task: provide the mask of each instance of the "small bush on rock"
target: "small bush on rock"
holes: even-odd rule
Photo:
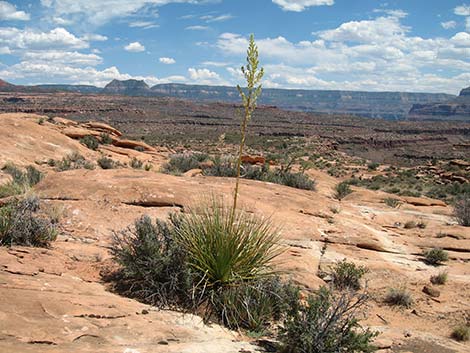
[[[199,169],[200,163],[205,161],[209,158],[206,154],[200,153],[192,153],[190,154],[176,154],[171,156],[169,162],[163,166],[163,172],[169,174],[174,174],[178,175],[186,172],[192,169]]]
[[[108,133],[101,133],[100,135],[101,143],[105,145],[109,145],[113,143],[113,139],[111,137]]]
[[[3,171],[11,176],[13,180],[10,181],[5,184],[0,186],[0,198],[4,197],[17,195],[25,193],[27,190],[41,181],[44,175],[33,166],[28,166],[25,172],[12,164],[8,163],[3,167]]]
[[[332,283],[335,288],[342,290],[346,289],[359,290],[361,287],[360,281],[364,275],[368,272],[367,268],[363,266],[359,266],[353,263],[342,260],[334,265],[331,270]]]
[[[261,333],[265,331],[267,327],[275,321],[279,321],[287,309],[290,296],[297,291],[294,287],[287,283],[283,283],[277,275],[259,280],[241,282],[236,285],[222,288],[215,292],[213,301],[214,303],[214,316],[226,326],[232,329],[245,329],[251,332]]]
[[[112,159],[105,156],[101,156],[97,161],[98,165],[103,169],[114,169],[116,166],[117,165],[115,161]]]
[[[335,192],[334,196],[336,199],[341,201],[345,197],[353,192],[348,182],[342,182],[338,184],[337,184],[335,188]]]
[[[411,295],[406,289],[402,288],[390,288],[385,298],[385,302],[390,305],[406,307],[407,308],[411,307],[413,303],[413,299]]]
[[[53,160],[48,161],[49,166],[55,166],[55,169],[60,172],[63,171],[75,169],[82,169],[82,168],[91,170],[95,169],[95,164],[87,160],[81,155],[77,152],[74,152],[61,159],[57,161]]]
[[[287,186],[305,190],[315,190],[315,181],[309,178],[306,174],[299,172],[293,172],[288,168],[284,168],[271,170],[268,164],[261,166],[246,164],[241,166],[241,173],[240,177],[244,179],[256,180],[274,183]],[[208,176],[229,177],[237,177],[237,166],[236,161],[229,157],[215,157],[212,165],[203,169],[203,173]]]
[[[133,157],[130,163],[130,166],[135,169],[142,169],[143,167],[143,162],[134,157],[134,159]]]
[[[366,304],[368,298],[365,294],[357,295],[347,292],[335,293],[323,286],[316,295],[309,295],[306,303],[295,299],[291,301],[291,306],[285,318],[280,332],[279,339],[283,347],[282,352],[287,353],[319,353],[342,352],[354,353],[361,352],[372,352],[376,350],[372,343],[377,333],[361,327],[357,319]]]
[[[174,228],[178,224],[174,216],[168,223],[160,221],[153,222],[147,215],[135,221],[133,226],[114,234],[114,241],[112,247],[112,253],[115,260],[121,267],[116,277],[117,289],[124,294],[159,307],[168,308],[177,306],[186,307],[191,305],[190,293],[192,286],[191,276],[186,261],[185,254],[175,240]]]
[[[40,212],[40,200],[35,196],[28,196],[23,199],[14,201],[0,208],[0,245],[5,246],[18,245],[40,247],[48,247],[52,241],[56,240],[57,234],[57,228],[55,223],[46,215]]]
[[[466,325],[458,325],[452,332],[451,337],[456,340],[461,342],[468,341],[470,340],[470,326]]]
[[[80,143],[84,145],[88,148],[92,150],[97,150],[99,146],[99,141],[96,137],[91,135],[88,135],[80,139]]]
[[[430,282],[433,284],[438,285],[442,285],[446,284],[448,277],[448,273],[444,271],[436,275],[431,276],[430,278]]]
[[[437,248],[433,248],[433,249],[428,250],[423,253],[424,259],[427,264],[434,266],[438,266],[442,264],[444,262],[448,261],[448,254],[445,250]]]

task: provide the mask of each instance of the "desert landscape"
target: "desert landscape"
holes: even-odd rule
[[[2,247],[1,289],[3,321],[0,344],[3,352],[82,352],[136,351],[141,352],[246,352],[264,351],[262,339],[255,339],[240,331],[235,333],[212,324],[207,327],[200,317],[158,309],[118,295],[104,276],[115,264],[109,251],[114,232],[126,228],[142,214],[164,219],[171,213],[183,211],[208,194],[230,197],[234,183],[233,178],[205,176],[204,165],[174,176],[160,172],[166,163],[178,153],[190,154],[196,152],[181,146],[151,146],[143,142],[125,139],[120,131],[104,123],[24,113],[5,113],[1,115],[1,160],[21,168],[34,165],[45,177],[31,189],[40,199],[41,206],[59,214],[57,239],[46,249],[17,246]],[[374,342],[382,352],[468,352],[468,343],[460,343],[451,338],[452,329],[469,319],[470,285],[468,263],[470,259],[470,232],[453,218],[453,206],[442,200],[419,196],[402,196],[352,185],[352,192],[338,200],[336,186],[353,174],[361,180],[385,173],[386,166],[357,165],[353,157],[338,149],[334,143],[322,147],[341,161],[345,175],[339,177],[313,166],[304,172],[317,185],[313,191],[253,180],[241,180],[240,201],[248,212],[269,217],[282,228],[280,241],[285,250],[281,256],[280,268],[307,292],[316,290],[328,280],[325,275],[334,264],[345,258],[370,269],[364,278],[371,298],[363,324],[381,333]],[[414,301],[410,307],[398,308],[385,303],[389,288],[405,288]],[[423,261],[423,252],[435,248],[443,249],[449,257],[443,266],[435,267]],[[94,135],[100,140],[104,134],[111,137],[108,145],[100,142],[96,150],[85,147],[83,138]],[[470,163],[453,158],[447,163],[461,170],[453,174],[468,178]],[[446,285],[432,285],[430,278],[446,271],[448,278]],[[218,146],[211,146],[212,153],[229,154],[233,149],[230,145]],[[1,179],[3,184],[9,183],[13,177],[3,170]],[[443,171],[441,183],[452,183],[446,175]],[[102,160],[106,158],[113,162],[110,170]],[[422,174],[427,166],[415,166]],[[77,154],[91,165],[80,163]],[[300,168],[301,157],[293,168]],[[1,199],[4,205],[11,197]],[[468,179],[459,181],[467,185]]]
[[[392,4],[325,0],[240,0],[232,3],[222,0],[102,0],[44,0],[26,5],[16,0],[0,1],[0,347],[1,353],[372,353],[470,353],[470,91],[467,59],[470,40],[470,5],[455,2],[420,4],[398,0]]]

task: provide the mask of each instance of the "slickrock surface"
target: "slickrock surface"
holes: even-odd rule
[[[109,292],[99,273],[111,264],[108,249],[112,240],[112,232],[126,227],[143,214],[164,219],[171,212],[183,212],[197,202],[212,195],[228,198],[233,190],[234,179],[205,177],[196,172],[190,176],[172,176],[155,172],[123,168],[111,170],[73,170],[59,173],[47,168],[47,176],[34,188],[45,206],[63,208],[62,231],[50,250],[17,247],[0,249],[0,352],[202,352],[256,352],[256,347],[240,336],[216,326],[204,326],[198,317],[158,310]],[[308,290],[316,289],[325,282],[318,276],[336,261],[344,258],[368,266],[367,287],[373,298],[365,323],[382,333],[377,340],[382,352],[470,352],[469,344],[455,342],[449,338],[452,327],[470,316],[470,229],[458,226],[451,216],[451,207],[431,199],[403,198],[401,207],[395,209],[383,204],[388,194],[356,188],[354,192],[340,202],[333,198],[334,188],[338,180],[322,172],[310,171],[310,175],[318,181],[317,191],[306,191],[263,182],[242,180],[240,200],[246,210],[271,218],[282,230],[282,244],[286,247],[279,266]],[[11,161],[22,166],[49,158],[59,158],[73,150],[98,159],[99,152],[90,151],[76,141],[62,134],[60,126],[47,123],[39,125],[36,117],[16,115],[0,116],[0,162]],[[409,309],[391,308],[382,302],[388,288],[405,286],[412,294],[416,303]],[[420,254],[429,247],[441,247],[449,252],[450,261],[440,268],[425,265]],[[430,285],[429,277],[445,269],[449,274],[448,284],[436,287],[441,294],[436,299],[423,292],[423,286]],[[426,222],[426,229],[404,229],[403,224],[409,220]],[[156,154],[127,150],[141,154],[157,164],[164,158]],[[118,156],[113,147],[106,147],[105,152]]]

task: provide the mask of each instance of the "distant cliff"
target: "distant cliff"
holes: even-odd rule
[[[284,109],[299,111],[307,111],[332,114],[348,114],[375,118],[398,119],[406,118],[409,111],[413,104],[424,104],[432,102],[444,102],[456,96],[445,94],[414,93],[392,92],[371,92],[349,91],[309,90],[264,89],[260,100],[261,104],[277,106]],[[162,84],[151,87],[151,91],[162,96],[169,96],[199,101],[214,101],[239,102],[240,100],[237,90],[233,87],[189,85],[181,84]]]
[[[443,103],[453,100],[455,96],[447,94],[390,92],[367,92],[353,91],[270,89],[264,89],[259,104],[275,106],[284,109],[298,111],[314,112],[330,114],[346,114],[374,118],[397,119],[406,119],[410,110],[426,107],[431,103]],[[0,91],[19,92],[53,92],[59,90],[87,94],[98,94],[140,96],[173,97],[201,102],[213,102],[217,101],[233,103],[240,103],[240,98],[236,87],[177,84],[160,84],[150,88],[144,81],[131,79],[122,81],[114,79],[102,89],[98,87],[86,85],[57,85],[15,86],[3,81],[0,85]],[[470,100],[470,90],[465,92]],[[444,114],[438,115],[447,118]]]
[[[442,102],[435,102],[424,104],[414,104],[409,113],[409,119],[416,120],[461,120],[470,122],[470,87],[462,90],[458,97]]]

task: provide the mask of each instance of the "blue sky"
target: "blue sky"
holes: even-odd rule
[[[379,91],[457,92],[470,84],[470,3],[451,0],[353,0],[75,0],[0,0],[0,78],[18,84],[53,83],[77,83],[103,86],[113,79],[143,78],[149,85],[168,82],[225,85],[232,85],[243,82],[239,69],[243,62],[249,34],[254,33],[260,49],[260,58],[266,72],[264,87],[319,89],[337,89]]]

